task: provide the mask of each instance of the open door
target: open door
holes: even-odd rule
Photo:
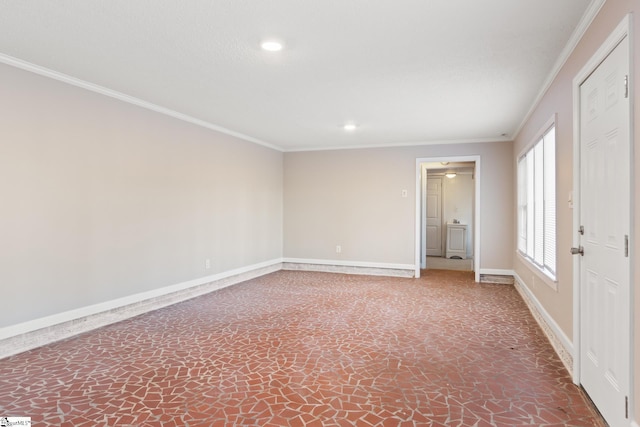
[[[438,177],[427,178],[426,187],[427,185],[426,198],[426,208],[425,212],[426,216],[426,256],[436,256],[440,257],[443,255],[442,244],[442,178]]]

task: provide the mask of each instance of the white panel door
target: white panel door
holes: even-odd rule
[[[435,178],[427,177],[427,183],[426,206],[426,252],[427,256],[443,256],[442,245],[442,178]]]
[[[580,87],[580,222],[585,228],[580,240],[585,254],[580,259],[580,381],[610,426],[627,425],[625,402],[629,390],[630,290],[630,259],[625,250],[627,236],[630,232],[630,169],[629,100],[626,96],[625,81],[629,68],[627,39],[626,37]]]

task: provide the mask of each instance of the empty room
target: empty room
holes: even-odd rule
[[[640,32],[637,27],[640,0],[372,0],[177,1],[172,0],[3,0],[0,9],[0,426],[475,426],[640,426],[639,266],[640,110]]]

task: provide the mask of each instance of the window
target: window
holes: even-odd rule
[[[555,142],[555,123],[545,130],[536,143],[518,159],[517,172],[518,186],[517,190],[518,208],[518,249],[520,253],[548,275],[555,280],[556,274],[556,201]]]

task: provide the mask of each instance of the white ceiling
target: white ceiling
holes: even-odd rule
[[[1,0],[0,11],[0,61],[11,63],[14,58],[145,101],[214,128],[219,128],[286,151],[312,149],[439,142],[511,140],[559,64],[564,49],[587,11],[593,12],[592,0],[133,0]],[[285,48],[276,54],[260,50],[260,41],[271,36],[284,41]],[[359,128],[348,134],[340,127],[353,120]]]

